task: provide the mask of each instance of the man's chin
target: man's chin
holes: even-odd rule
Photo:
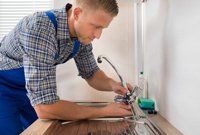
[[[84,41],[82,42],[80,41],[82,45],[87,45],[92,43],[92,41]]]

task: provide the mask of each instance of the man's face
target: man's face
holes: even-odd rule
[[[79,9],[79,13],[77,10],[77,14],[76,15],[76,10],[75,13],[76,17],[74,23],[74,28],[78,38],[81,43],[86,45],[87,44],[91,43],[95,38],[98,39],[100,38],[101,34],[103,29],[108,27],[110,23],[113,19],[113,16],[112,16],[104,11],[102,10],[93,11],[95,10],[89,10]]]

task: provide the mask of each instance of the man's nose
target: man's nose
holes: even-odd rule
[[[97,29],[94,33],[95,38],[98,39],[100,38],[102,33],[102,29]]]

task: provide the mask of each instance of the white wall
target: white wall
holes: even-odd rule
[[[185,135],[200,135],[200,130],[199,126],[200,122],[200,97],[199,99],[200,91],[200,64],[199,60],[200,54],[200,35],[200,14],[199,16],[200,8],[200,0],[149,0],[147,4],[147,10],[146,8],[147,17],[146,38],[145,61],[145,71],[146,71],[149,83],[149,96],[157,101],[158,108],[161,114]]]
[[[120,11],[119,15],[115,18],[109,27],[103,31],[102,37],[98,40],[94,41],[93,46],[96,59],[100,54],[104,54],[108,56],[117,66],[126,80],[133,84],[134,80],[134,56],[133,31],[134,33],[133,26],[133,10],[132,6],[133,4],[132,0],[125,0],[121,1],[119,0]],[[75,64],[73,60],[72,60],[62,65],[58,66],[57,71],[57,79],[58,93],[62,99],[71,100],[76,100],[109,101],[113,101],[114,95],[113,93],[95,91],[93,88],[89,87],[85,81],[80,77],[77,76],[78,73]],[[118,80],[118,78],[109,64],[105,62],[98,66],[103,70],[110,76]],[[55,8],[63,7],[67,1],[57,0],[55,2]]]
[[[199,12],[200,1],[196,0],[149,0],[147,4],[146,33],[145,61],[144,65],[145,69],[145,73],[149,83],[149,97],[154,99],[161,114],[178,129],[185,135],[199,135],[200,133],[199,125],[200,121],[200,115],[198,115],[200,108],[199,90],[200,86],[200,72],[199,74],[200,64],[198,61],[198,57],[200,57],[199,34],[200,36],[200,19]],[[109,28],[105,30],[100,40],[94,42],[94,52],[96,56],[103,53],[107,55],[117,64],[125,78],[132,83],[134,82],[134,63],[135,65],[134,59],[133,20],[133,0],[125,0],[121,1],[119,0],[120,10],[119,16],[114,20]],[[58,75],[57,75],[59,94],[62,98],[70,100],[85,100],[108,101],[112,101],[113,97],[113,94],[102,94],[99,92],[94,91],[79,77],[77,77],[77,71],[73,61],[72,61],[58,67]],[[102,64],[105,66],[100,65],[108,74],[116,78],[118,78],[112,74],[113,71],[108,64]],[[65,1],[56,0],[55,5],[57,7],[62,7]]]

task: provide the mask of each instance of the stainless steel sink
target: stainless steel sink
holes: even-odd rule
[[[139,108],[137,104],[132,104],[133,109],[134,113],[133,116],[121,117],[108,117],[102,118],[90,119],[90,121],[103,121],[107,123],[107,124],[112,123],[121,123],[122,127],[121,125],[122,128],[118,134],[123,135],[167,135],[151,120],[150,120],[148,116],[144,114],[144,112]],[[80,105],[81,105],[97,107],[103,107],[109,104],[108,102],[75,102]],[[61,124],[66,124],[73,123],[73,121],[64,122]],[[104,133],[107,131],[103,131]],[[100,132],[102,131],[97,131]],[[125,125],[127,126],[124,126]]]

